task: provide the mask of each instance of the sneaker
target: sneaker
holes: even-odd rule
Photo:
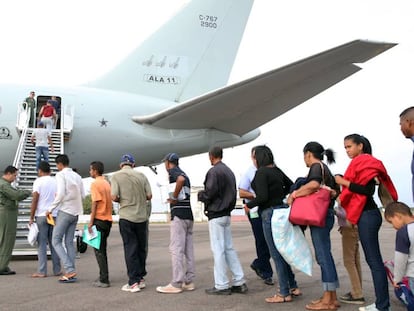
[[[144,278],[143,278],[139,281],[138,286],[140,289],[144,289],[146,286]]]
[[[230,288],[232,293],[239,293],[243,294],[247,293],[248,289],[247,285],[245,283],[239,286],[233,286]]]
[[[348,299],[348,297],[352,296],[351,292],[349,292],[341,296],[339,296],[339,299]]]
[[[344,295],[339,297],[339,301],[344,302],[342,303],[357,304],[363,304],[365,303],[365,299],[363,297],[359,298],[354,298],[350,292]]]
[[[158,286],[156,289],[157,292],[171,294],[175,294],[180,293],[184,290],[181,288],[175,287],[171,284],[169,284],[165,286]]]
[[[274,285],[274,282],[272,278],[271,277],[269,278],[264,279],[264,283],[267,285]]]
[[[124,291],[135,293],[133,292],[139,292],[140,290],[139,285],[137,282],[131,285],[127,284],[123,285],[121,289]]]
[[[263,279],[265,279],[262,272],[252,264],[251,263],[250,267],[256,274],[257,276]]]
[[[207,289],[205,290],[206,294],[211,295],[231,295],[231,293],[232,293],[230,288],[222,289],[218,289],[214,287],[213,288]]]
[[[373,303],[373,304],[362,307],[359,307],[359,311],[379,311],[376,307],[375,303]]]
[[[189,283],[183,283],[182,285],[182,289],[185,291],[191,291],[195,290],[195,286],[193,282]]]
[[[109,283],[105,283],[101,282],[99,280],[94,282],[91,284],[95,287],[103,288],[107,288],[111,286],[110,285]]]

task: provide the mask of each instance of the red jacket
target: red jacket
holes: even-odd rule
[[[377,177],[380,183],[382,183],[396,202],[398,198],[397,192],[382,162],[379,160],[368,154],[362,154],[352,159],[345,173],[344,178],[352,183],[361,185],[365,185],[374,178]],[[348,187],[343,187],[342,193],[340,195],[341,206],[346,210],[347,218],[352,224],[357,224],[366,203],[367,197],[364,195],[353,192],[350,191]]]

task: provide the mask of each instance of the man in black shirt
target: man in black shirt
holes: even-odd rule
[[[212,147],[209,152],[210,161],[213,166],[207,173],[204,183],[205,189],[198,193],[198,200],[205,204],[205,212],[209,220],[209,226],[210,242],[214,260],[214,271],[215,287],[206,290],[206,294],[221,295],[229,295],[232,293],[246,293],[248,289],[245,283],[243,270],[236,252],[233,247],[232,242],[231,227],[230,229],[231,219],[230,214],[235,206],[237,193],[235,176],[231,170],[221,161],[223,152],[221,147]],[[233,283],[231,285],[227,276],[227,268],[231,269]]]
[[[193,244],[193,217],[190,200],[190,181],[187,175],[179,168],[178,164],[179,156],[175,153],[169,153],[164,157],[163,161],[168,172],[171,191],[168,201],[170,203],[171,213],[170,242],[170,250],[172,257],[172,279],[171,283],[165,286],[158,286],[156,290],[161,293],[169,293],[171,294],[180,293],[184,290],[189,291],[196,289],[193,282],[195,275],[195,268]]]

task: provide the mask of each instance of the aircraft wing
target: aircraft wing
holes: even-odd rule
[[[140,124],[147,124],[168,129],[193,129],[210,128],[239,135],[243,135],[290,110],[342,80],[362,69],[356,63],[362,63],[397,45],[393,43],[386,43],[357,40],[348,43],[291,64],[220,89],[182,103],[152,115],[142,116],[135,116],[131,119]]]

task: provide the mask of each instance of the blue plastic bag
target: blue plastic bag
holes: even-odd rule
[[[394,288],[394,291],[397,298],[406,306],[408,311],[414,311],[414,296],[409,286],[409,282],[408,277],[404,276],[403,281],[398,283],[399,287],[400,288]],[[390,261],[386,261],[385,260],[384,265],[388,279],[390,280],[391,284],[393,284],[394,276],[393,272],[394,268],[394,263],[391,259]]]
[[[310,276],[312,276],[313,259],[311,249],[302,231],[299,226],[294,225],[289,221],[290,207],[288,208],[273,209],[272,222],[272,233],[274,242],[277,249],[288,264]]]
[[[400,301],[405,305],[406,305],[408,311],[414,311],[414,296],[410,289],[403,283],[402,282],[398,283],[399,287],[400,288],[394,288],[394,290],[395,294]]]

